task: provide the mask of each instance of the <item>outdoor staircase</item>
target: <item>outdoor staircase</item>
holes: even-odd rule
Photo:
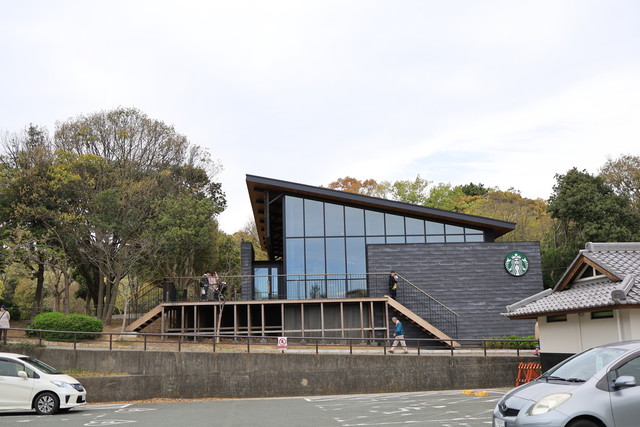
[[[459,343],[415,313],[402,304],[388,296],[388,305],[401,315],[406,318],[418,327],[426,332],[430,335],[442,341],[443,344],[452,347],[456,348],[460,347],[460,343]]]
[[[134,322],[127,326],[126,330],[129,332],[139,332],[147,326],[162,316],[162,306],[158,305],[153,309],[145,314]]]

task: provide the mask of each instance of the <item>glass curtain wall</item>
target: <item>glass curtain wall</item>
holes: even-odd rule
[[[479,230],[364,209],[290,196],[286,196],[284,201],[285,245],[285,265],[287,277],[286,295],[290,299],[340,298],[367,295],[366,282],[366,244],[385,244],[463,242],[484,242],[483,232]]]

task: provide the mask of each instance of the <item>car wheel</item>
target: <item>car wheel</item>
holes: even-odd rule
[[[59,408],[59,401],[58,397],[55,393],[51,392],[45,392],[37,396],[34,405],[36,412],[40,415],[51,415],[57,412]]]
[[[567,427],[601,427],[601,424],[598,423],[591,420],[585,419],[578,419],[568,424]]]

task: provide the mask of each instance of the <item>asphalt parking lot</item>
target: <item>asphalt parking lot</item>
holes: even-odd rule
[[[85,426],[90,427],[132,424],[139,426],[256,426],[277,427],[312,426],[341,427],[406,425],[454,427],[459,426],[472,427],[491,426],[491,411],[506,390],[449,391],[406,393],[259,399],[200,400],[178,401],[142,402],[87,405],[78,410],[52,416],[38,416],[34,413],[0,413],[0,425],[57,426]]]

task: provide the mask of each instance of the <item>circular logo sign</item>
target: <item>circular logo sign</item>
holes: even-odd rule
[[[508,254],[505,258],[504,264],[506,269],[511,275],[516,276],[521,276],[525,274],[528,270],[529,264],[528,258],[524,254],[520,252],[515,251]]]

